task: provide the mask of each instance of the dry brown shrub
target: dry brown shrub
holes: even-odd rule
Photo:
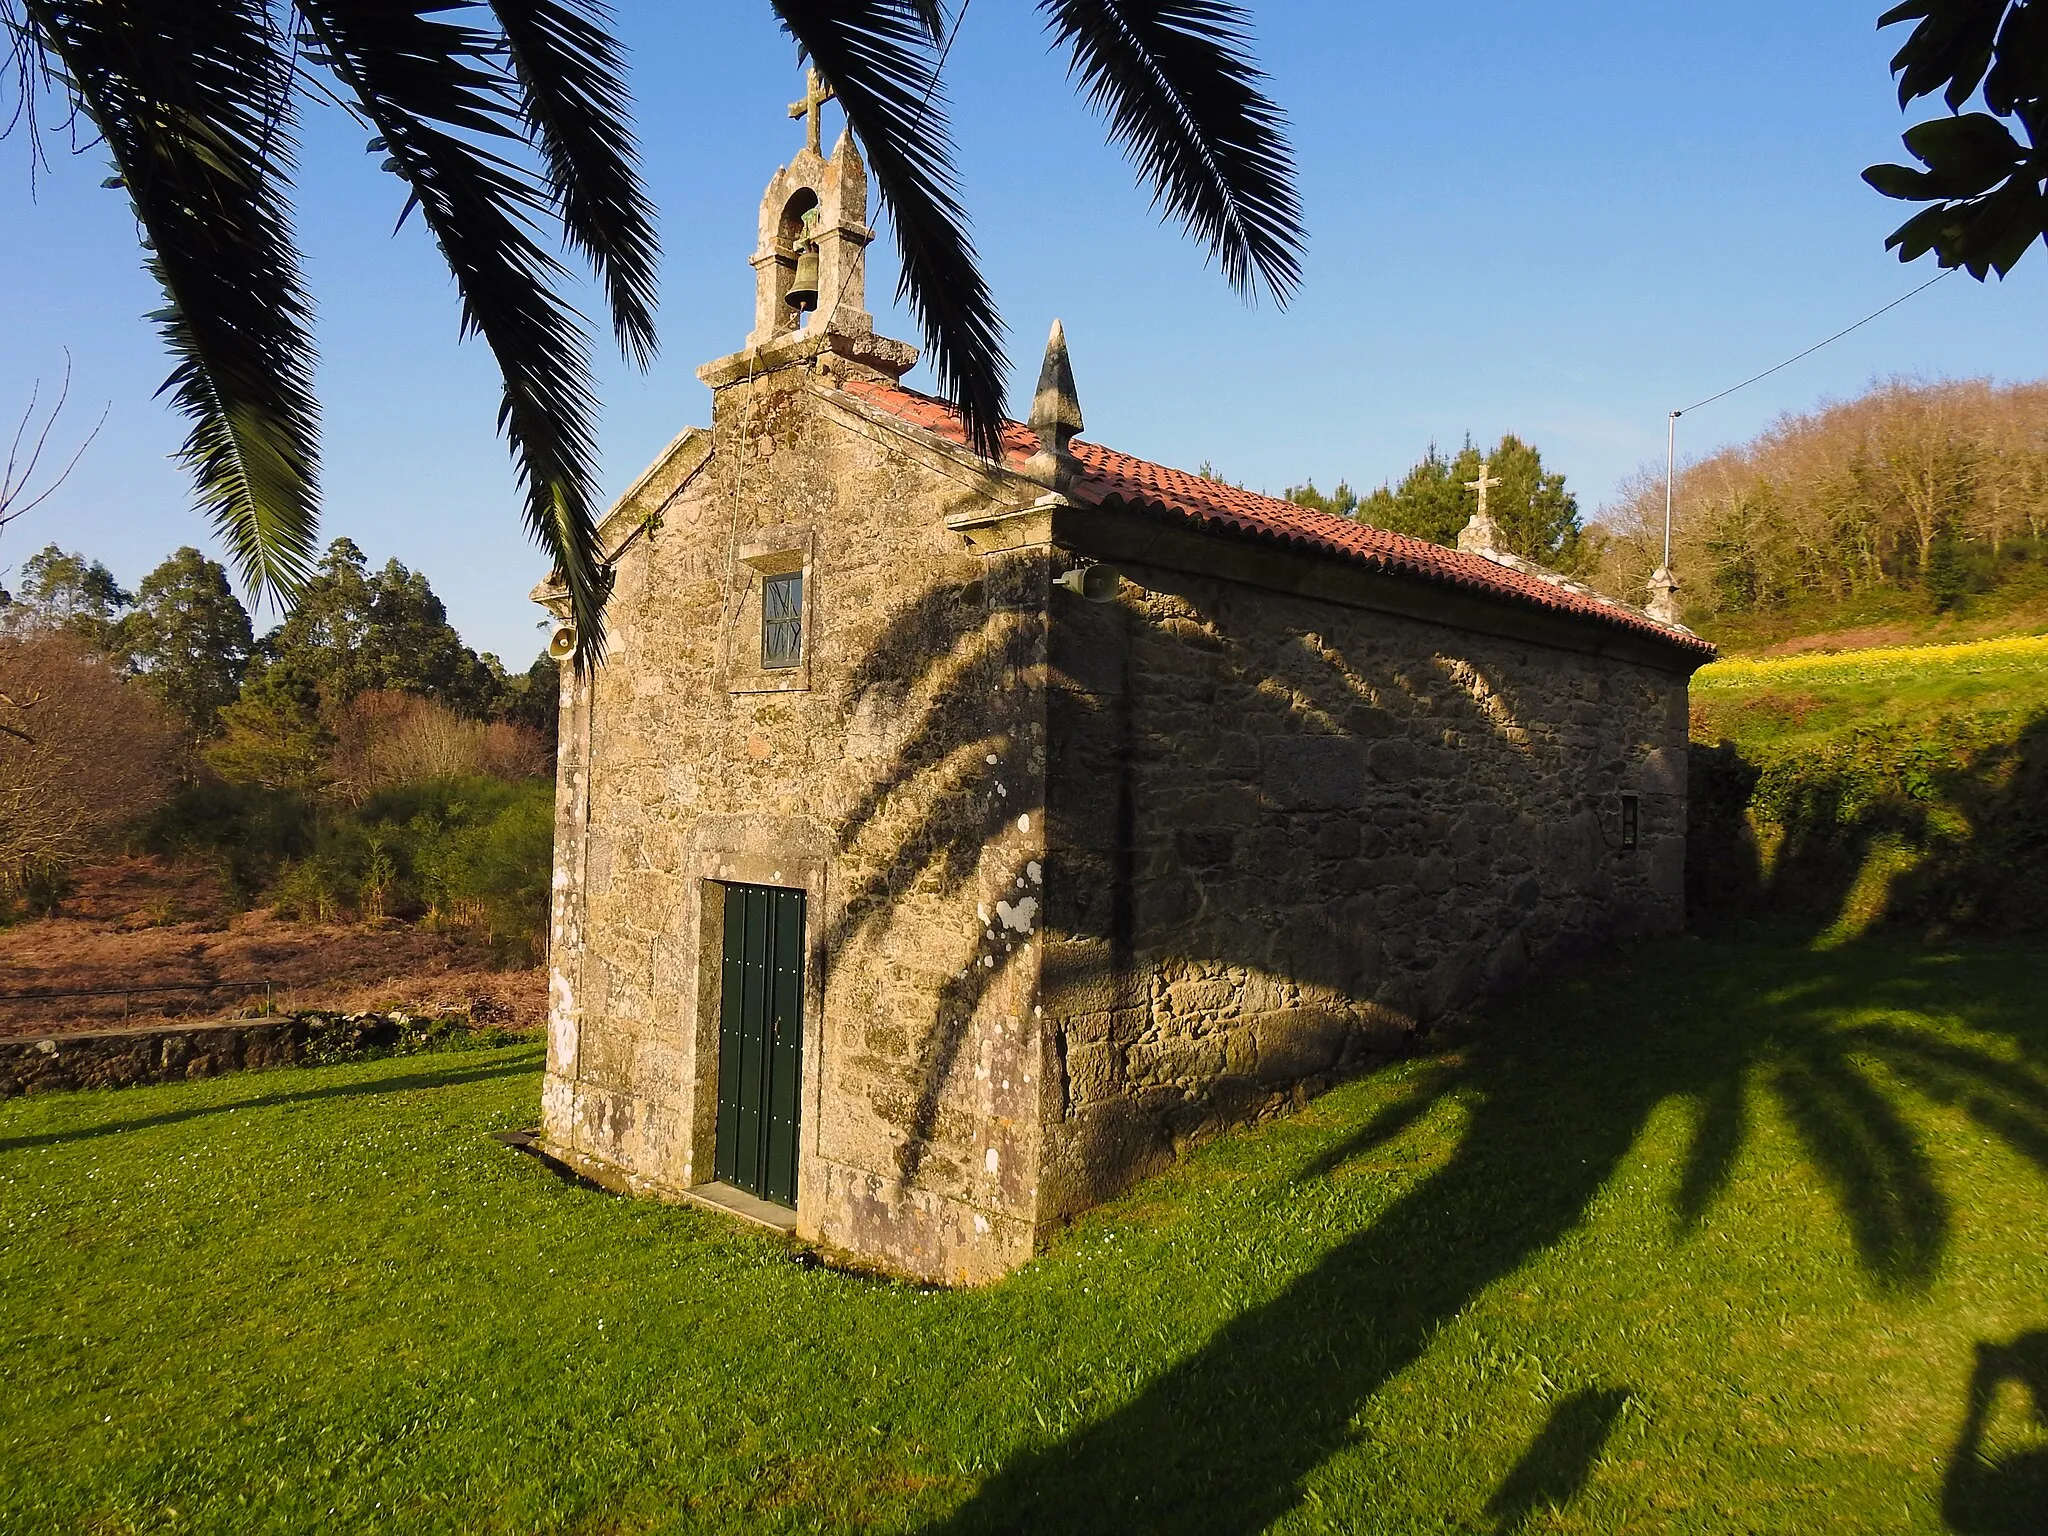
[[[502,722],[489,724],[464,718],[437,701],[391,691],[368,691],[333,711],[329,726],[335,741],[330,763],[335,792],[353,803],[389,786],[435,778],[485,776],[511,779],[544,776],[552,767],[542,738],[526,727]]]
[[[495,722],[485,728],[483,759],[486,772],[507,779],[547,777],[555,770],[554,755],[540,733],[526,726],[508,722]]]
[[[28,636],[0,638],[0,808],[0,879],[19,878],[26,870],[58,868],[110,846],[126,828],[170,796],[180,734],[153,697],[123,679],[75,638],[58,632]]]

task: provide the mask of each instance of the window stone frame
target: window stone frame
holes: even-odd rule
[[[729,694],[740,695],[810,691],[817,630],[816,531],[802,526],[781,525],[754,530],[737,543],[729,583],[737,607],[723,646],[723,686]],[[770,577],[795,574],[802,576],[798,664],[789,668],[769,668],[762,665],[763,606],[766,583]]]

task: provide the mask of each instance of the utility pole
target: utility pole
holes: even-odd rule
[[[1676,423],[1682,412],[1674,410],[1669,414],[1667,444],[1666,504],[1664,524],[1663,565],[1667,571],[1671,562],[1673,521]]]

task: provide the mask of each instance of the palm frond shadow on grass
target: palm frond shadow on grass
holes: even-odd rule
[[[1785,973],[1823,979],[1798,1005],[1745,1018],[1740,995],[1669,999],[1661,975],[1621,960],[1602,969],[1619,996],[1592,1000],[1570,1027],[1508,1007],[1443,1070],[1301,1171],[1315,1179],[1399,1138],[1452,1093],[1468,1109],[1468,1126],[1451,1159],[1270,1301],[1232,1320],[1196,1352],[1104,1418],[1052,1447],[1016,1459],[934,1532],[1014,1530],[1018,1523],[1082,1532],[1147,1529],[1260,1532],[1294,1506],[1303,1479],[1349,1444],[1356,1412],[1428,1347],[1439,1329],[1487,1290],[1574,1231],[1664,1101],[1714,1091],[1724,1106],[1734,1101],[1721,1084],[1761,1078],[1822,1173],[1861,1268],[1879,1292],[1922,1289],[1935,1273],[1946,1238],[1948,1203],[1899,1103],[1852,1062],[1867,1045],[1848,1030],[1837,1049],[1784,1053],[1785,1036],[1815,1030],[1831,1004],[1879,989],[1911,990],[1919,976],[1855,974],[1868,958],[1785,950],[1774,962]],[[1730,1170],[1740,1152],[1740,1124],[1725,1111],[1695,1124],[1722,1145],[1676,1171],[1674,1210],[1690,1197],[1709,1220],[1715,1178],[1688,1177],[1694,1163]],[[1505,1530],[1521,1521],[1513,1499],[1493,1510]],[[1983,1073],[1995,1077],[2003,1064],[1987,1049]],[[1682,1049],[1669,1048],[1673,1032],[1690,1029]],[[1973,1055],[1945,1044],[1941,1056]]]
[[[73,1129],[0,1139],[0,1153],[117,1136],[242,1110],[343,1098],[443,1088],[492,1079],[531,1074],[540,1053],[530,1048],[518,1059],[491,1065],[472,1066],[452,1063],[443,1070],[420,1070],[393,1077],[376,1077],[289,1092],[268,1093],[253,1097],[230,1097],[211,1104],[125,1119],[100,1122]]]
[[[1713,1203],[1727,1188],[1733,1176],[1736,1160],[1750,1132],[1750,1108],[1747,1082],[1741,1073],[1729,1073],[1704,1086],[1695,1096],[1696,1123],[1674,1200],[1674,1216],[1681,1236],[1699,1229]]]
[[[1802,1051],[1770,1072],[1769,1082],[1811,1161],[1829,1187],[1848,1222],[1865,1269],[1885,1288],[1924,1289],[1931,1281],[1949,1230],[1950,1212],[1917,1136],[1894,1104],[1843,1056],[1821,1049]]]
[[[1862,1265],[1883,1289],[1923,1290],[1934,1278],[1949,1227],[1950,1210],[1915,1131],[1873,1069],[1923,1101],[1958,1106],[2006,1145],[2048,1170],[2048,1076],[2025,1061],[1947,1042],[1896,1024],[1868,1024],[1794,1038],[1775,1030],[1751,1041],[1694,1095],[1699,1112],[1674,1204],[1680,1235],[1697,1230],[1728,1183],[1750,1127],[1749,1095],[1759,1085],[1767,1088],[1847,1219]],[[1819,1007],[1828,988],[1801,988],[1797,1001]]]
[[[1583,1490],[1632,1397],[1627,1389],[1595,1387],[1570,1394],[1555,1405],[1538,1436],[1490,1499],[1486,1512],[1495,1518],[1498,1536],[1521,1529],[1540,1509],[1563,1509]]]
[[[1355,1413],[1475,1298],[1575,1230],[1661,1104],[1677,1098],[1697,1105],[1691,1146],[1672,1176],[1672,1208],[1681,1235],[1711,1221],[1766,1104],[1799,1138],[1841,1214],[1852,1253],[1878,1292],[1921,1290],[1937,1272],[1948,1235],[1950,1204],[1913,1126],[1908,1099],[1952,1101],[2030,1157],[2048,1128],[2048,1096],[2035,1063],[2048,1058],[2048,1021],[2012,1016],[2003,994],[1964,967],[1900,962],[1886,953],[1777,947],[1743,974],[1670,981],[1684,947],[1606,962],[1578,1017],[1509,1006],[1356,1135],[1299,1170],[1300,1179],[1324,1178],[1373,1148],[1394,1145],[1449,1096],[1459,1099],[1467,1124],[1452,1156],[1270,1301],[1242,1314],[1108,1415],[1056,1444],[1015,1458],[934,1532],[1020,1529],[1260,1532],[1294,1507],[1303,1478],[1351,1442]],[[829,965],[853,945],[888,942],[894,901],[912,890],[955,897],[1002,864],[1001,841],[1019,813],[1044,809],[995,794],[973,766],[1012,750],[1023,722],[996,714],[1013,672],[1033,664],[1040,637],[971,584],[913,601],[874,643],[842,701],[848,712],[874,687],[923,701],[848,824],[845,841],[875,856],[869,875],[844,896],[824,942]],[[975,965],[953,978],[924,1030],[909,1084],[912,1126],[898,1172],[908,1184],[940,1171],[930,1152],[951,1137],[944,1118],[970,1024],[1005,978],[1003,965]],[[1246,922],[1203,923],[1188,925],[1189,957],[1283,974],[1305,983],[1349,985],[1325,946],[1295,944]],[[1333,666],[1305,663],[1289,680],[1298,701],[1291,729],[1326,732],[1361,703],[1357,687]],[[1128,944],[1135,891],[1130,847],[1119,846],[1102,863],[1104,890],[1086,892],[1095,931]],[[1861,1020],[1933,1004],[1986,1033],[1984,1046],[1879,1023],[1838,1026],[1845,1009]],[[1082,695],[1077,705],[1127,753],[1134,725],[1127,696]],[[1405,680],[1351,661],[1382,699],[1399,707]],[[1220,646],[1236,643],[1229,613],[1211,613]],[[1142,614],[1125,610],[1129,645],[1144,642]],[[1468,725],[1476,734],[1499,726],[1474,703]],[[1332,922],[1364,918],[1337,895]]]

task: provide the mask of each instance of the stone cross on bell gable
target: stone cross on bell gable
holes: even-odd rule
[[[1503,484],[1499,478],[1490,474],[1490,462],[1482,459],[1480,476],[1475,482],[1466,482],[1464,488],[1476,491],[1478,496],[1477,515],[1481,518],[1487,517],[1488,491]]]
[[[814,154],[822,155],[822,110],[825,103],[836,98],[836,90],[822,78],[816,68],[808,68],[807,73],[807,87],[804,99],[790,104],[788,114],[791,119],[807,118],[807,148]]]

